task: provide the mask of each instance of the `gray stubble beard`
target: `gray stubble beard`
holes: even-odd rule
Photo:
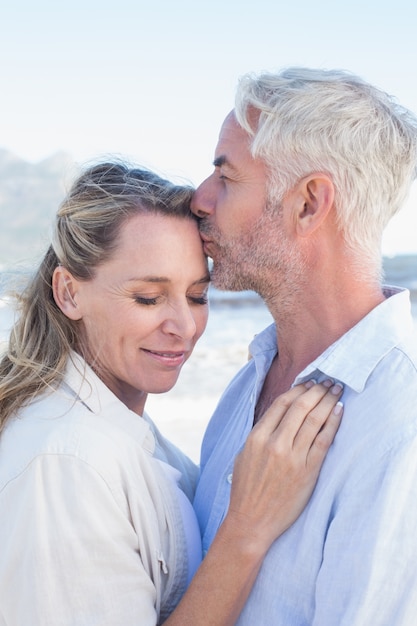
[[[239,237],[226,242],[218,231],[207,223],[202,230],[216,241],[217,253],[213,260],[212,281],[214,286],[220,290],[239,291],[252,290],[257,293],[267,302],[277,297],[285,298],[289,291],[294,292],[303,282],[305,264],[300,251],[293,243],[283,237],[280,227],[280,211],[269,206],[265,210],[249,232]]]

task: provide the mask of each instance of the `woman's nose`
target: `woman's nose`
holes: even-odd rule
[[[165,321],[163,327],[164,331],[170,334],[174,334],[184,339],[191,339],[195,336],[197,328],[195,320],[191,310],[187,303],[183,305],[176,307],[172,311],[170,316]]]

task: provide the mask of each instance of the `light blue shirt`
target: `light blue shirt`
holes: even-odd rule
[[[390,288],[386,293],[389,297],[305,369],[294,383],[312,376],[320,380],[329,376],[345,385],[343,397],[345,409],[341,427],[324,463],[316,489],[308,506],[295,524],[274,543],[266,557],[256,583],[237,624],[244,626],[415,626],[417,621],[417,336],[411,315],[408,292]],[[203,536],[203,548],[207,550],[228,508],[234,458],[243,446],[252,426],[255,406],[267,372],[277,349],[275,328],[273,324],[256,337],[250,347],[252,358],[234,379],[224,394],[206,432],[202,447],[201,476],[195,500],[195,506]]]

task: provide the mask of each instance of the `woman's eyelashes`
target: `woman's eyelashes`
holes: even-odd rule
[[[204,305],[208,304],[208,297],[206,293],[203,294],[199,296],[197,296],[189,295],[188,298],[193,304]]]
[[[150,297],[140,296],[136,295],[134,298],[135,302],[142,305],[148,306],[157,304],[163,300],[163,296],[158,296]],[[187,295],[187,299],[191,304],[202,305],[208,305],[208,296],[206,292],[202,294],[196,295],[191,294]]]
[[[135,296],[134,299],[136,303],[144,305],[153,305],[157,304],[158,301],[158,297],[149,297],[139,296]]]

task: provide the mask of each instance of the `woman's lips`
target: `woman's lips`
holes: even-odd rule
[[[170,367],[176,367],[181,366],[185,362],[186,358],[186,351],[159,351],[146,349],[142,349],[151,357],[161,364]]]

